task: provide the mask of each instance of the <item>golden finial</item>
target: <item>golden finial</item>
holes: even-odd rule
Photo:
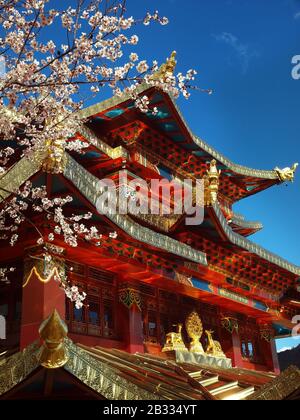
[[[43,344],[39,352],[38,356],[41,366],[42,366],[48,369],[55,369],[59,368],[63,366],[67,363],[68,359],[68,355],[64,343],[66,336],[67,338],[68,329],[66,325],[62,320],[57,310],[55,310],[50,317],[44,321],[40,327],[39,332],[40,336],[43,341]]]
[[[170,57],[170,58],[167,59],[166,63],[162,64],[161,66],[156,73],[152,76],[152,80],[157,80],[163,82],[165,82],[168,77],[172,77],[174,74],[175,69],[177,65],[177,59],[176,61],[177,52],[173,51]]]
[[[287,168],[281,169],[277,167],[275,169],[276,172],[278,177],[281,182],[293,182],[294,180],[295,174],[297,169],[299,165],[300,164],[296,163],[290,168],[289,167]]]
[[[66,166],[67,160],[65,149],[65,142],[63,138],[54,138],[46,140],[44,145],[43,145],[42,149],[38,155],[38,159],[41,159],[41,169],[45,172],[51,174],[59,174],[64,172]],[[63,107],[57,110],[57,117],[53,119],[47,118],[45,121],[45,125],[44,130],[46,131],[48,128],[55,127],[63,129],[64,123],[64,118],[65,112]]]
[[[50,140],[46,141],[45,148],[45,156],[42,162],[42,170],[47,173],[54,174],[58,174],[64,172],[66,161],[65,149],[62,141],[58,139],[54,140]]]
[[[206,206],[210,206],[216,203],[218,199],[219,182],[220,174],[221,176],[221,171],[217,169],[217,162],[215,159],[210,162],[210,166],[208,171],[204,178],[205,188],[205,204]]]

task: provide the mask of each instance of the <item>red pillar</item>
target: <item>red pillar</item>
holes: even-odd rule
[[[129,309],[125,306],[123,304],[119,304],[118,318],[122,340],[125,344],[125,348],[124,350],[130,353],[144,353],[143,332],[143,325],[142,314],[140,310],[134,305]]]
[[[123,343],[124,343],[125,349],[128,353],[144,353],[144,343],[143,320],[140,297],[138,292],[129,288],[123,288],[120,292],[121,297],[118,306],[118,322]]]
[[[262,341],[261,344],[261,350],[263,354],[265,365],[267,366],[268,370],[274,372],[274,373],[279,375],[280,373],[280,369],[278,357],[276,347],[275,340],[271,340],[271,342],[266,341]]]
[[[237,332],[235,331],[234,330],[232,334],[233,354],[233,361],[234,367],[237,367],[242,368],[243,366],[243,359],[241,351],[241,341],[239,336]]]
[[[272,356],[273,365],[273,369],[275,373],[275,374],[279,375],[281,371],[279,363],[278,354],[277,352],[275,340],[272,340],[270,344]]]
[[[50,316],[54,309],[56,309],[63,320],[65,319],[65,292],[59,287],[59,283],[52,278],[48,283],[43,283],[34,272],[26,285],[27,278],[24,279],[23,295],[22,302],[21,335],[20,333],[20,349],[22,350],[39,338],[39,328],[41,324],[46,318]]]

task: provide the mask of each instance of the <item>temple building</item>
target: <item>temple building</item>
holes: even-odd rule
[[[260,223],[248,221],[234,212],[234,205],[241,200],[285,182],[293,181],[297,165],[283,170],[255,170],[233,163],[192,133],[172,98],[166,93],[143,84],[138,92],[150,98],[149,113],[140,112],[129,97],[115,97],[81,111],[83,125],[76,138],[88,146],[83,153],[65,153],[60,162],[22,158],[0,179],[1,205],[11,199],[9,192],[17,190],[29,179],[35,186],[46,185],[50,198],[72,195],[73,201],[68,208],[69,215],[92,212],[93,216],[89,222],[103,234],[101,244],[79,241],[77,247],[68,246],[58,234],[50,244],[48,238],[52,225],[46,216],[34,214],[20,228],[20,238],[14,247],[1,240],[0,267],[16,267],[15,271],[9,274],[10,284],[0,283],[0,313],[6,320],[6,340],[0,340],[0,399],[55,397],[101,399],[288,399],[299,397],[300,371],[293,367],[280,375],[274,337],[291,334],[293,317],[299,313],[300,301],[299,284],[300,268],[255,244],[250,237],[264,227]],[[97,211],[98,181],[110,178],[128,197],[135,193],[120,184],[120,173],[130,181],[175,180],[179,184],[187,180],[204,180],[203,222],[197,226],[186,223],[187,213],[175,214],[175,191],[171,195],[171,213],[163,215],[164,198],[161,190],[156,197],[159,214],[113,213],[102,214]],[[83,307],[78,309],[67,297],[57,281],[61,276],[87,294]],[[33,224],[38,227],[51,251],[52,261],[46,261]],[[60,165],[60,171],[54,170],[55,164]]]

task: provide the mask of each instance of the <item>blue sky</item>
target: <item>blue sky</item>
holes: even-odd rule
[[[295,336],[297,337],[289,337],[276,340],[276,348],[278,353],[281,352],[282,352],[288,349],[291,349],[300,345],[300,336]]]
[[[144,11],[157,9],[170,18],[170,25],[163,27],[140,28],[141,43],[137,50],[144,58],[164,60],[173,49],[178,51],[179,71],[195,68],[199,72],[197,84],[204,88],[212,88],[215,93],[211,96],[194,92],[190,101],[180,100],[180,105],[184,115],[194,132],[235,162],[259,169],[270,169],[289,166],[300,161],[300,80],[296,81],[291,78],[292,65],[291,60],[294,55],[300,54],[300,1],[292,0],[184,0],[128,0],[128,12],[142,16]],[[265,229],[253,237],[256,242],[300,266],[299,244],[300,222],[299,218],[300,196],[300,172],[294,184],[276,187],[245,200],[236,206],[236,210],[251,220],[263,221]]]

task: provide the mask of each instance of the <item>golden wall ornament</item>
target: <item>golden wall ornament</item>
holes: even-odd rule
[[[27,256],[25,260],[24,269],[24,278],[22,287],[25,288],[31,281],[36,279],[42,283],[46,284],[52,280],[58,282],[58,284],[65,283],[66,279],[66,275],[65,262],[63,258],[51,256],[51,259],[47,259],[44,254],[43,248],[39,247],[35,247],[27,249]]]
[[[183,340],[182,333],[183,324],[178,324],[177,327],[177,333],[173,332],[166,334],[166,342],[164,347],[161,352],[178,351],[188,351],[185,345]]]
[[[221,171],[217,169],[217,162],[214,158],[210,163],[210,165],[209,169],[204,177],[205,197],[205,204],[206,206],[210,206],[214,204],[218,201],[219,182],[220,174],[221,176]]]
[[[267,325],[264,325],[260,327],[260,335],[261,339],[270,343],[274,337],[274,331],[272,327]]]
[[[221,345],[218,341],[214,340],[213,341],[213,337],[214,331],[206,330],[205,332],[208,338],[208,346],[206,352],[206,354],[217,358],[226,358],[226,356],[223,351]]]
[[[38,271],[36,267],[33,267],[29,274],[25,280],[22,286],[24,289],[29,284],[32,279],[32,278],[36,278],[42,283],[46,284],[50,282],[51,280],[55,279],[60,283],[62,283],[62,278],[61,280],[60,274],[57,268],[56,267],[52,269],[52,271],[45,277],[41,276]]]
[[[43,344],[37,356],[41,365],[42,366],[48,369],[55,369],[59,368],[63,366],[67,363],[69,358],[65,346],[65,339],[67,336],[68,330],[66,324],[63,322],[58,313],[55,309],[51,316],[43,322],[39,330],[40,337],[43,341]]]
[[[203,332],[203,325],[201,320],[197,312],[193,311],[188,317],[185,324],[186,326],[186,330],[188,334],[192,341],[191,341],[189,350],[193,353],[205,354],[202,344],[200,342]]]
[[[227,330],[229,333],[233,334],[233,332],[237,332],[239,331],[239,327],[238,320],[234,318],[228,317],[223,317],[221,320],[221,324],[223,328]]]
[[[294,180],[295,174],[297,169],[299,165],[300,164],[296,163],[290,168],[289,167],[287,168],[281,169],[277,167],[275,169],[276,172],[278,177],[281,182],[293,182]]]
[[[132,288],[124,288],[120,290],[119,291],[119,301],[125,306],[129,309],[131,309],[135,304],[139,311],[142,311],[142,299],[140,293],[136,290]]]
[[[187,286],[192,286],[193,288],[192,278],[193,277],[189,276],[183,274],[176,271],[175,272],[175,281],[176,281],[181,284],[183,284]]]

